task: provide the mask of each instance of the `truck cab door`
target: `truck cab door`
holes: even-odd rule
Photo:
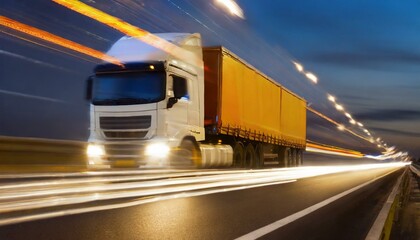
[[[181,137],[189,132],[188,125],[188,117],[189,97],[187,80],[186,78],[174,75],[169,76],[168,86],[169,98],[167,104],[167,121],[168,133],[170,137]]]

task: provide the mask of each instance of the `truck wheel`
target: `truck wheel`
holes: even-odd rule
[[[295,151],[297,151],[296,156],[297,156],[296,160],[297,158],[296,162],[297,160],[297,166],[301,166],[303,163],[303,154],[302,150],[298,149]]]
[[[292,159],[291,149],[287,147],[281,147],[278,153],[279,165],[279,167],[290,167],[291,163],[291,157]]]
[[[177,153],[177,155],[171,162],[171,166],[175,167],[186,168],[190,168],[197,167],[201,156],[198,147],[196,143],[189,139],[184,139],[181,143]]]
[[[293,167],[293,157],[292,150],[291,148],[287,148],[288,160],[288,167]]]
[[[233,163],[234,167],[243,167],[244,153],[244,147],[242,143],[237,141],[234,147],[233,154]]]
[[[291,165],[292,167],[296,167],[297,165],[297,149],[291,149]]]
[[[251,143],[249,143],[246,148],[245,151],[245,158],[244,156],[245,163],[245,167],[248,168],[257,168],[256,155],[254,148]]]
[[[263,145],[260,143],[258,143],[255,148],[256,162],[256,168],[263,168],[264,166],[264,156]]]

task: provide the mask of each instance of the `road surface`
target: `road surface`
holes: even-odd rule
[[[364,239],[397,179],[403,173],[403,169],[394,167],[336,173],[300,179],[293,181],[278,182],[277,184],[209,194],[198,194],[194,197],[184,197],[178,194],[179,197],[172,197],[132,206],[106,210],[89,212],[4,225],[0,227],[0,239],[142,239],[233,239],[241,237],[252,240],[263,226],[271,229],[262,235],[262,239]],[[75,204],[75,208],[82,208],[100,205],[104,206],[123,203],[135,203],[140,200],[151,199],[157,196],[130,197]],[[361,188],[340,197],[323,207],[317,208],[330,199],[358,186]],[[18,212],[30,214],[37,211],[29,209]],[[68,206],[57,206],[56,209],[68,209]],[[284,226],[278,227],[278,220],[282,220]],[[54,196],[45,196],[55,202]],[[15,214],[6,212],[3,216]],[[296,217],[297,212],[300,217]]]

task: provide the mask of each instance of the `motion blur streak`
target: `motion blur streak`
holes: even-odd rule
[[[61,46],[75,51],[89,56],[109,62],[119,65],[122,65],[118,59],[112,57],[105,54],[101,52],[87,47],[69,40],[39,29],[33,27],[16,21],[0,15],[0,25],[7,27],[12,29],[32,36]]]
[[[351,157],[360,158],[364,156],[363,154],[357,151],[340,148],[335,147],[331,146],[321,145],[311,142],[307,142],[307,143],[306,151],[311,152],[323,153],[327,154],[343,156]]]
[[[58,66],[34,59],[21,55],[14,53],[2,50],[0,50],[0,54],[6,55],[6,56],[19,59],[22,60],[36,64],[38,64],[41,66],[43,66],[60,70],[71,73],[75,72],[74,71]]]
[[[334,124],[338,127],[344,127],[343,126],[344,125],[340,124],[332,119],[317,111],[310,107],[307,107],[308,110],[322,118]],[[364,137],[352,131],[347,128],[346,129],[345,126],[343,130],[344,130],[354,135],[355,136],[360,138],[366,141],[371,142],[370,139]]]
[[[398,162],[392,163],[371,164],[340,166],[310,167],[303,167],[283,169],[260,170],[240,171],[223,174],[218,174],[207,176],[195,176],[192,173],[189,178],[171,178],[148,181],[127,182],[127,179],[104,178],[105,181],[92,181],[85,179],[86,185],[76,182],[69,184],[69,182],[58,183],[49,185],[43,184],[37,184],[37,180],[16,184],[18,191],[10,183],[7,188],[0,189],[0,212],[5,212],[26,209],[36,207],[45,207],[53,205],[70,204],[99,200],[115,199],[125,197],[142,197],[154,195],[184,192],[213,188],[220,188],[221,193],[225,187],[234,186],[248,186],[278,182],[289,181],[328,174],[350,171],[356,171],[381,168],[396,168],[405,166],[410,163]],[[31,196],[31,200],[26,198]]]
[[[202,65],[202,60],[197,58],[194,54],[189,51],[182,49],[175,45],[150,33],[147,31],[132,25],[120,19],[110,15],[76,0],[53,0],[53,1],[74,11],[91,18],[106,25],[115,29],[125,34],[138,39],[152,46],[162,50],[182,60],[189,62],[193,61],[197,67]]]
[[[26,38],[22,36],[17,36],[19,35],[14,34],[4,31],[0,30],[0,32],[1,32],[8,35],[36,45],[50,49],[67,55],[77,58],[94,63],[97,63],[89,59],[82,57],[82,55],[78,55],[67,52],[56,47],[50,46],[52,45],[42,44],[41,42],[37,42],[31,39]]]
[[[9,95],[21,97],[34,99],[46,101],[61,103],[64,103],[64,101],[57,99],[44,97],[32,95],[17,92],[9,91],[8,91],[0,89],[0,93],[4,94],[8,94]]]
[[[216,0],[216,3],[223,6],[233,15],[235,15],[243,19],[245,19],[245,17],[243,11],[235,1],[231,0]]]

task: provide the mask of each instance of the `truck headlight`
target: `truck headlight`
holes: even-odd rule
[[[105,155],[105,151],[104,146],[100,145],[93,144],[89,144],[87,148],[87,153],[88,157],[100,157]]]
[[[165,157],[169,154],[170,149],[169,146],[164,143],[154,143],[149,145],[148,145],[145,150],[145,155],[147,156],[164,158]]]

